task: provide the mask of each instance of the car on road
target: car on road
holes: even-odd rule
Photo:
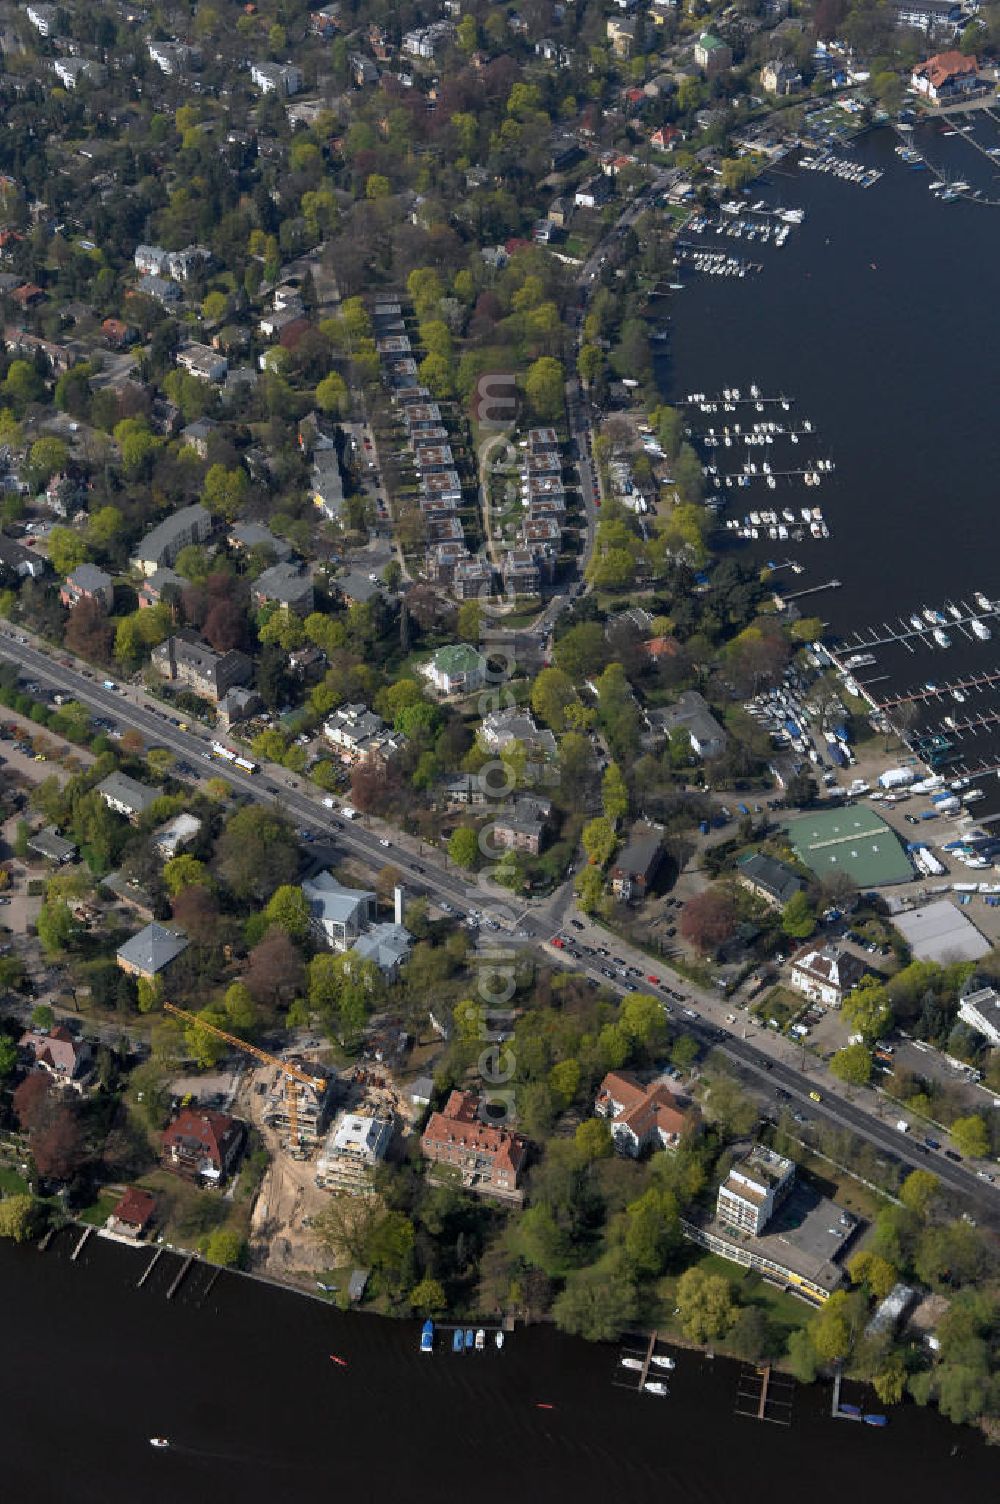
[[[571,919],[570,923],[576,929],[581,931],[585,929],[584,923],[576,919]]]
[[[613,979],[615,975],[614,971],[607,967],[601,967],[601,974],[606,977]]]
[[[945,1157],[955,1162],[962,1163],[962,1156],[955,1151],[947,1148],[943,1152]]]
[[[425,868],[421,865],[416,863],[412,863],[412,870],[422,875],[425,871]]]
[[[391,847],[391,842],[387,837],[379,838],[379,843],[382,847],[387,848]]]
[[[814,1090],[809,1092],[810,1099],[816,1102],[822,1102],[822,1097],[820,1093]]]
[[[564,949],[564,940],[558,935],[556,935],[551,938],[550,943],[554,948],[560,949]]]
[[[984,1170],[980,1170],[975,1173],[977,1173],[977,1177],[990,1183],[994,1182],[995,1178],[993,1174]]]
[[[653,985],[660,986],[660,979],[658,976],[651,974],[647,974],[646,980]]]
[[[685,1007],[683,1010],[685,1016],[692,1018],[696,1018],[697,1014],[695,1010]]]

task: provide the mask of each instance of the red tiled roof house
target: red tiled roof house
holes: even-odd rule
[[[150,1192],[134,1187],[129,1187],[106,1220],[106,1227],[108,1231],[117,1235],[136,1240],[140,1239],[151,1224],[156,1206],[155,1198]]]
[[[162,1161],[168,1170],[190,1179],[204,1179],[219,1184],[236,1164],[243,1143],[244,1124],[227,1114],[191,1106],[181,1110],[162,1135]]]
[[[527,1143],[520,1135],[501,1128],[481,1123],[477,1117],[478,1100],[473,1094],[456,1090],[451,1092],[443,1112],[432,1113],[421,1137],[421,1149],[424,1157],[432,1162],[453,1165],[462,1171],[463,1185],[508,1195],[516,1191],[520,1175],[527,1157]]]
[[[626,1072],[609,1072],[602,1082],[595,1103],[595,1113],[609,1120],[613,1141],[618,1152],[629,1157],[638,1157],[648,1148],[676,1148],[684,1131],[692,1123],[692,1117],[679,1099],[663,1085],[644,1086],[635,1078]]]

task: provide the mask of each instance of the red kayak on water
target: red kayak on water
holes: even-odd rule
[[[331,1354],[329,1356],[331,1361],[342,1367],[346,1368],[348,1366],[347,1361],[337,1355]]]
[[[536,1402],[536,1408],[551,1411],[555,1408],[553,1404],[542,1402]]]

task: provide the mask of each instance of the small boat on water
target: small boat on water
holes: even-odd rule
[[[977,638],[983,641],[989,640],[992,635],[990,627],[980,620],[976,619],[971,622],[971,630]]]
[[[982,591],[977,591],[974,597],[976,604],[983,610],[989,611],[994,609],[993,603]]]
[[[456,1329],[453,1334],[452,1348],[454,1353],[462,1353],[464,1350],[464,1335],[462,1329]]]
[[[427,1319],[423,1325],[421,1333],[420,1346],[421,1353],[430,1353],[433,1351],[434,1337],[434,1324],[431,1319]]]
[[[625,1357],[621,1359],[621,1366],[634,1371],[641,1371],[643,1367],[643,1362],[639,1358],[631,1357]]]
[[[860,1407],[855,1405],[843,1403],[839,1408],[841,1414],[855,1418],[859,1418],[863,1415]]]
[[[467,1350],[471,1350],[474,1345],[474,1333],[472,1328],[466,1330],[464,1336],[464,1345]]]
[[[921,618],[916,614],[912,614],[909,619],[909,622],[915,631],[922,632],[925,628],[925,624]]]
[[[644,1384],[644,1391],[659,1397],[666,1397],[669,1393],[667,1385],[658,1381],[649,1381]]]
[[[475,1338],[475,1348],[478,1352],[484,1350],[486,1338],[484,1329],[480,1328],[476,1333]]]
[[[862,1419],[866,1425],[877,1427],[884,1427],[888,1425],[887,1417],[883,1415],[873,1414],[865,1414]]]
[[[668,1356],[662,1356],[654,1355],[651,1359],[651,1364],[661,1369],[669,1370],[673,1370],[676,1365],[674,1359]]]
[[[162,1437],[151,1437],[148,1442],[153,1448],[160,1449],[164,1449],[169,1448],[170,1444],[169,1439]]]
[[[504,1344],[505,1336],[503,1331],[498,1330],[495,1334],[495,1345],[498,1350],[502,1350]]]
[[[934,640],[942,650],[951,646],[951,639],[943,629],[939,627],[934,627],[932,634]]]

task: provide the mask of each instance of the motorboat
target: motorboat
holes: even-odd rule
[[[157,1437],[149,1437],[149,1443],[153,1448],[160,1449],[166,1449],[170,1447],[169,1438]]]
[[[423,1353],[430,1353],[433,1351],[434,1339],[434,1324],[431,1319],[427,1319],[424,1323],[422,1328],[420,1342],[420,1351]]]
[[[473,1349],[475,1337],[472,1328],[466,1330],[464,1336],[464,1344],[466,1349],[469,1350]]]
[[[977,605],[983,610],[989,611],[994,609],[993,603],[982,591],[976,591],[974,598]]]
[[[634,1357],[625,1357],[621,1359],[621,1366],[634,1371],[642,1371],[644,1365],[641,1359]]]
[[[661,1382],[655,1381],[647,1381],[644,1385],[644,1391],[659,1397],[666,1397],[669,1391],[667,1385]]]
[[[979,639],[983,641],[989,640],[992,634],[990,627],[981,620],[976,619],[971,622],[971,629],[974,635]]]
[[[495,1334],[495,1344],[497,1349],[501,1350],[504,1344],[505,1336],[504,1331],[498,1330]]]
[[[668,1356],[662,1356],[654,1355],[651,1359],[651,1364],[661,1369],[669,1370],[673,1370],[676,1365],[674,1359]]]
[[[477,1330],[475,1338],[475,1348],[478,1352],[484,1350],[486,1338],[484,1329],[481,1328]]]
[[[456,1329],[453,1335],[452,1347],[454,1353],[460,1353],[464,1351],[464,1335],[461,1329]]]

